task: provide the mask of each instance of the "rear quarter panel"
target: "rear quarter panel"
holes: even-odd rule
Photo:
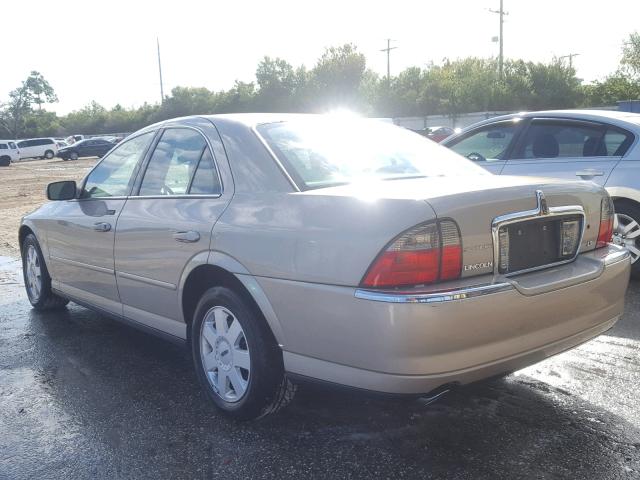
[[[211,249],[222,251],[240,260],[252,275],[310,282],[354,286],[359,284],[368,267],[385,245],[403,231],[419,223],[435,219],[434,210],[424,200],[411,200],[385,199],[367,200],[353,197],[302,193],[264,193],[250,194],[236,193],[231,203],[214,227]]]

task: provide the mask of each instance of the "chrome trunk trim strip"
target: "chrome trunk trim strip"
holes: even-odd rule
[[[511,283],[504,282],[499,283],[482,285],[447,291],[428,293],[414,293],[358,289],[354,292],[356,298],[373,301],[377,301],[391,303],[438,303],[459,300],[503,292],[514,289]]]

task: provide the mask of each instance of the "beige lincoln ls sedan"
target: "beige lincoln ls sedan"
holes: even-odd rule
[[[113,148],[78,185],[72,181],[51,183],[47,190],[50,202],[24,218],[19,231],[26,289],[35,309],[62,308],[69,300],[147,331],[185,343],[191,348],[197,374],[209,398],[223,411],[238,418],[254,418],[273,412],[291,400],[296,381],[315,380],[376,392],[436,396],[451,387],[510,372],[587,341],[610,328],[621,315],[631,265],[628,251],[610,243],[614,211],[608,193],[596,183],[531,177],[494,176],[455,153],[409,131],[379,121],[337,116],[251,114],[187,117],[146,126]]]

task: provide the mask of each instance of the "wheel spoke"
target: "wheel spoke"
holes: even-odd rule
[[[215,309],[214,313],[216,333],[219,336],[225,335],[227,328],[227,312],[221,309]]]
[[[218,392],[221,397],[225,398],[228,392],[228,372],[222,369],[218,369],[217,378],[217,386]]]
[[[243,333],[242,328],[238,320],[234,318],[226,334],[227,339],[232,345],[236,345],[236,341],[237,341],[239,336]]]
[[[246,382],[242,378],[236,368],[232,368],[229,372],[229,379],[238,398],[242,396],[246,389]]]
[[[633,230],[625,235],[625,238],[628,239],[634,239],[640,235],[640,228]]]
[[[211,371],[215,369],[217,365],[215,356],[215,351],[212,351],[208,354],[204,355],[203,359],[204,367],[205,371],[207,372]]]
[[[631,220],[628,224],[624,226],[621,233],[624,235],[633,230],[638,229],[640,228],[640,226],[635,220]]]
[[[246,350],[242,350],[234,349],[233,354],[233,362],[235,366],[242,368],[246,370],[250,370],[250,353]]]
[[[634,258],[638,258],[640,255],[640,251],[636,246],[632,245],[627,245],[626,247],[629,249],[632,254],[632,255]]]
[[[209,323],[207,323],[203,326],[202,335],[211,348],[214,349],[215,347],[216,339],[216,335],[212,327]]]

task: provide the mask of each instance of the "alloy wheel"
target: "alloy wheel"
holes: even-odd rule
[[[629,216],[622,213],[616,213],[614,220],[613,244],[620,245],[626,247],[630,252],[633,264],[640,258],[640,247],[637,242],[640,240],[640,224],[635,220]]]
[[[200,359],[206,376],[215,393],[226,402],[234,403],[240,400],[246,392],[249,384],[251,366],[249,349],[244,331],[239,321],[229,309],[221,306],[217,306],[210,309],[206,314],[200,330]]]
[[[26,272],[27,286],[31,299],[35,301],[39,299],[42,289],[42,272],[40,264],[40,260],[37,251],[33,245],[29,245],[27,251],[26,266],[25,264]]]

